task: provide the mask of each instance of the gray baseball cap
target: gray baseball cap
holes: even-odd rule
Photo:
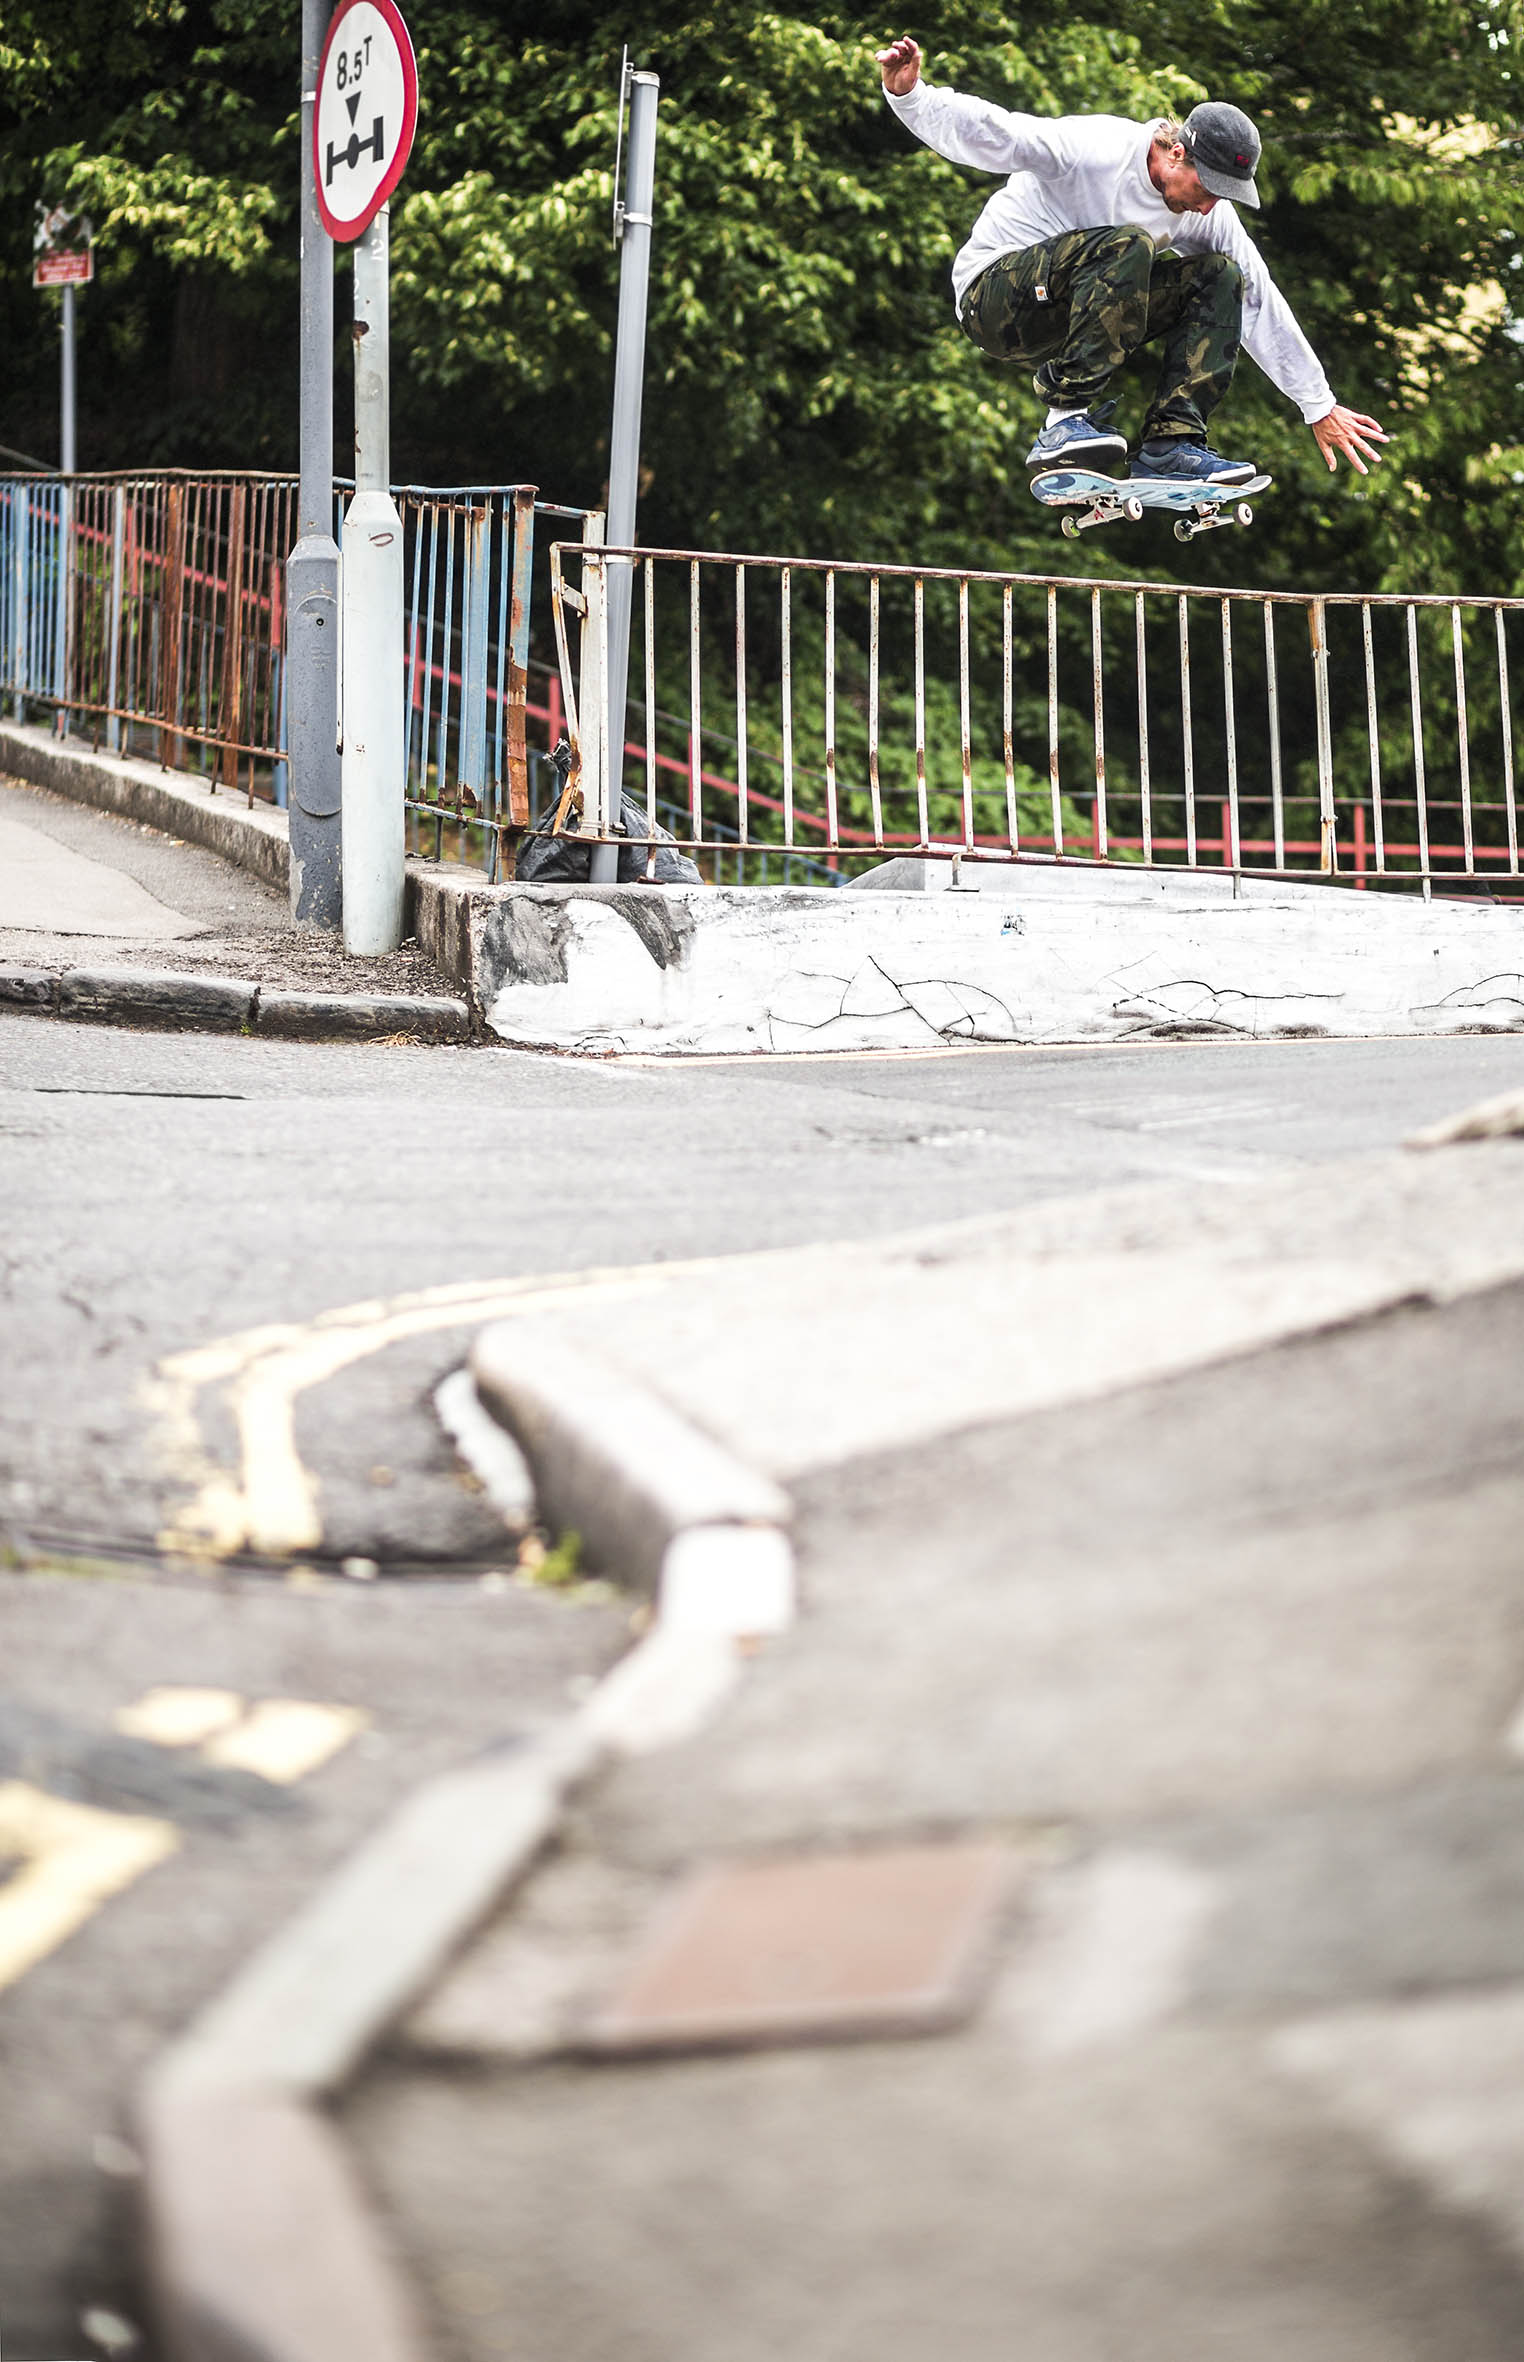
[[[1253,177],[1263,146],[1254,124],[1240,109],[1223,102],[1206,102],[1192,109],[1182,128],[1182,142],[1204,188],[1215,196],[1258,209],[1260,201]]]

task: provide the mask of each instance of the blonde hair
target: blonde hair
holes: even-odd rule
[[[1182,122],[1172,119],[1164,119],[1157,124],[1153,135],[1152,146],[1159,148],[1168,148],[1178,144],[1189,147],[1189,143],[1185,137],[1185,127]]]

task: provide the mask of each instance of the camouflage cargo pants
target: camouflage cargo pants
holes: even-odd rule
[[[1032,382],[1039,396],[1052,407],[1087,408],[1103,396],[1111,374],[1141,345],[1164,342],[1158,382],[1143,425],[1142,437],[1204,439],[1207,418],[1230,386],[1240,345],[1243,283],[1241,270],[1227,255],[1158,252],[1146,232],[1127,226],[1065,232],[1051,241],[1004,256],[985,270],[966,295],[962,327],[976,345],[999,360],[1038,365]]]

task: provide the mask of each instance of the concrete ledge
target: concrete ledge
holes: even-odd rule
[[[1025,865],[1005,868],[977,892],[510,885],[485,891],[473,910],[473,970],[485,1022],[514,1043],[593,1052],[715,1053],[930,1048],[949,1041],[1047,1044],[1202,1035],[1245,1038],[1406,1035],[1524,1028],[1524,910],[1355,893],[1348,888],[1255,881],[1238,897],[1220,876],[1068,871]]]
[[[260,987],[254,1027],[260,1035],[305,1039],[369,1039],[405,1037],[422,1042],[462,1041],[470,1037],[470,1013],[465,1001],[433,996],[381,995],[352,995]]]
[[[58,1012],[62,1016],[104,1023],[239,1032],[251,1026],[258,988],[254,983],[214,976],[122,968],[66,971],[58,980]]]
[[[469,1364],[483,1405],[515,1436],[531,1466],[542,1517],[552,1528],[577,1530],[595,1561],[652,1588],[659,1586],[670,1547],[692,1529],[757,1528],[780,1534],[791,1521],[791,1504],[776,1485],[740,1462],[649,1391],[560,1344],[549,1323],[519,1321],[494,1324],[477,1336]]]

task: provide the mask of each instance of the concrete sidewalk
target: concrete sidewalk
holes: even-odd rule
[[[1524,1289],[1516,1284],[1437,1307],[1417,1305],[1101,1400],[996,1422],[816,1474],[797,1488],[805,1619],[754,1663],[736,1702],[695,1740],[623,1767],[590,1791],[533,1877],[362,2082],[341,2119],[428,2318],[428,2351],[473,2362],[926,2362],[1179,2362],[1505,2362],[1524,2341],[1523,1778],[1513,1730],[1524,1685],[1518,1375],[1524,1355]],[[902,1877],[902,1912],[937,1912],[915,1869],[974,1844],[1003,1854],[1011,1884],[973,2011],[914,2041],[779,2038],[778,1993],[843,2002],[829,1956],[863,1858]],[[736,1861],[819,1873],[771,1922],[753,1912],[739,1965],[719,1933],[652,1958],[696,1871]]]
[[[171,2209],[159,2271],[269,2362],[359,2349],[460,2362],[903,2362],[1117,2362],[1504,2362],[1524,2339],[1524,1950],[1520,1364],[1524,1362],[1524,1144],[1509,1139],[1344,1164],[1237,1189],[1149,1186],[869,1245],[633,1273],[622,1297],[477,1343],[478,1382],[592,1361],[793,1496],[800,1620],[744,1658],[739,1684],[691,1734],[601,1754],[586,1720],[553,1757],[489,1766],[372,1841],[331,1900],[254,1968],[171,2063],[161,2093],[189,2108],[180,2173],[230,2138],[226,2220]],[[313,2191],[273,2310],[252,2267],[267,2231],[237,2162],[239,2073],[266,2081],[265,2156]],[[417,2005],[424,1922],[442,1876],[470,1888]],[[394,1941],[390,2039],[354,2030]],[[498,1908],[465,1949],[499,1828]]]
[[[379,958],[352,958],[336,934],[292,925],[286,893],[246,866],[114,812],[98,810],[38,786],[0,775],[0,1000],[119,1022],[235,1026],[263,1007],[265,1030],[320,1033],[401,1032],[442,1028],[449,1039],[468,1031],[466,1006],[416,942]]]

